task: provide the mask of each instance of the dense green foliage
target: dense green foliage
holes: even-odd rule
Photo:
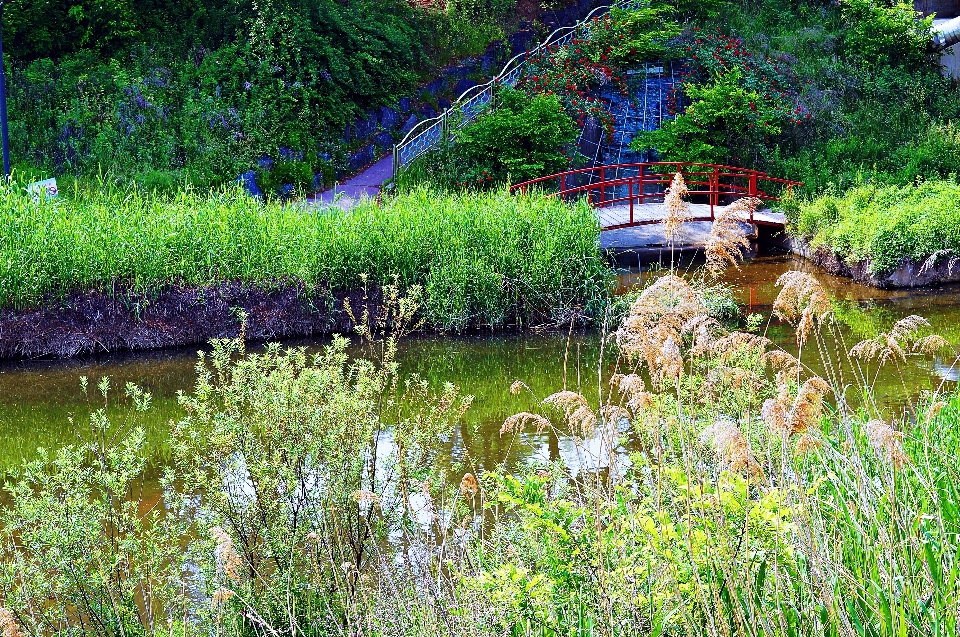
[[[589,207],[530,197],[516,198],[503,191],[462,196],[438,195],[421,190],[388,200],[381,208],[371,201],[345,213],[271,203],[263,205],[235,190],[203,195],[189,190],[169,196],[128,189],[78,190],[49,201],[35,201],[16,185],[2,191],[0,233],[0,306],[26,306],[75,291],[113,291],[117,286],[149,291],[173,284],[204,287],[231,280],[271,287],[288,281],[319,290],[359,290],[366,282],[377,287],[395,280],[403,286],[421,285],[425,291],[427,319],[437,327],[459,329],[472,325],[501,325],[509,321],[549,320],[553,314],[576,308],[596,312],[608,272],[599,251],[597,219]]]
[[[960,186],[953,182],[930,181],[908,186],[884,186],[862,185],[850,189],[841,195],[827,194],[800,204],[791,213],[793,231],[816,247],[822,245],[851,262],[869,259],[871,271],[877,274],[888,273],[908,259],[920,264],[932,256],[950,258],[960,250]]]
[[[507,87],[496,94],[496,106],[457,133],[452,143],[438,145],[401,174],[396,181],[401,190],[423,182],[448,189],[494,187],[509,183],[518,183],[538,176],[560,172],[569,166],[575,152],[571,148],[579,132],[574,122],[563,110],[557,96],[537,95],[533,97]]]
[[[626,95],[626,70],[645,60],[660,60],[675,55],[669,39],[681,32],[679,25],[670,18],[670,7],[647,5],[628,10],[613,9],[606,15],[595,18],[567,44],[546,47],[528,60],[516,88],[501,91],[478,120],[465,126],[447,143],[441,143],[407,167],[397,181],[401,189],[424,183],[445,188],[498,186],[508,182],[517,183],[575,167],[583,158],[573,145],[587,118],[594,118],[599,122],[608,138],[612,140],[614,120],[606,104],[591,94],[609,84]]]
[[[13,158],[24,170],[37,169],[57,174],[90,175],[101,171],[136,178],[140,183],[168,187],[178,181],[204,185],[230,180],[254,166],[257,158],[265,154],[278,159],[281,147],[290,149],[315,171],[342,166],[352,140],[342,141],[345,126],[373,107],[391,105],[455,56],[478,53],[514,19],[505,3],[455,3],[445,10],[413,7],[402,0],[336,2],[332,0],[246,0],[134,3],[128,0],[51,2],[26,0],[6,6],[9,97]]]
[[[688,13],[692,22],[682,41],[691,62],[690,73],[672,98],[677,117],[658,131],[637,138],[635,148],[655,147],[665,159],[708,161],[747,165],[804,182],[809,190],[820,191],[830,184],[845,188],[864,179],[900,184],[910,183],[918,176],[941,179],[960,172],[960,140],[952,123],[960,114],[960,90],[940,73],[938,59],[928,51],[930,19],[918,20],[912,4],[863,0],[830,4],[795,0],[769,0],[758,5],[727,2],[719,14]]]
[[[473,458],[447,460],[445,454],[473,400],[452,383],[433,385],[416,376],[405,378],[396,363],[396,339],[414,325],[419,291],[390,290],[384,314],[359,326],[367,356],[353,359],[341,337],[316,355],[271,344],[263,353],[248,353],[241,339],[214,342],[210,355],[200,354],[194,391],[179,398],[184,412],[171,426],[172,461],[160,492],[142,492],[141,429],[111,426],[103,410],[94,413],[86,440],[41,458],[8,478],[0,511],[0,627],[9,634],[63,632],[79,635],[291,634],[425,637],[429,635],[492,637],[697,635],[763,637],[954,635],[958,630],[960,482],[956,469],[960,395],[937,392],[899,410],[882,401],[872,379],[880,367],[897,368],[950,348],[914,315],[846,351],[826,347],[840,337],[829,298],[813,277],[793,270],[782,277],[771,317],[795,327],[802,354],[798,360],[759,335],[728,331],[707,316],[702,290],[671,273],[654,280],[637,294],[593,372],[545,398],[517,380],[510,391],[532,399],[533,409],[505,419],[499,444],[559,445],[561,462],[537,462],[512,474],[503,466],[474,475]],[[134,416],[150,404],[150,395],[128,386]],[[837,356],[856,367],[852,377],[840,377]],[[104,402],[112,402],[108,381],[99,382]],[[847,399],[855,393],[865,398],[856,408]]]

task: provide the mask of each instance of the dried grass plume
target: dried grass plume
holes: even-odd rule
[[[712,446],[716,452],[721,462],[721,468],[744,473],[751,477],[762,478],[763,474],[762,468],[755,458],[745,437],[733,421],[726,419],[719,419],[705,429],[701,435],[701,441]]]
[[[23,633],[22,633],[14,615],[11,611],[4,607],[0,607],[0,636],[5,637],[23,637]]]
[[[710,235],[705,245],[706,265],[708,271],[712,274],[719,274],[728,264],[739,268],[739,262],[743,257],[743,253],[750,248],[750,243],[741,226],[741,222],[749,222],[753,214],[761,202],[755,198],[743,198],[720,210],[715,216]]]
[[[668,242],[672,244],[679,238],[682,225],[691,219],[692,215],[689,204],[686,200],[689,192],[681,172],[677,170],[664,197],[663,205],[666,213],[663,223],[664,232]]]
[[[510,416],[504,421],[499,433],[502,436],[507,433],[520,433],[528,424],[533,424],[537,433],[541,433],[545,430],[551,427],[551,423],[547,419],[540,415],[527,412],[521,412]]]
[[[210,534],[211,538],[217,543],[215,553],[220,567],[225,577],[238,584],[241,582],[242,560],[234,547],[232,539],[226,531],[221,526],[211,527]]]
[[[898,469],[908,464],[909,459],[904,450],[902,445],[903,433],[896,430],[890,425],[880,420],[871,420],[866,425],[866,432],[871,445],[878,455],[890,461],[894,467]]]

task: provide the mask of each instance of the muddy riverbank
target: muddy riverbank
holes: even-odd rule
[[[354,323],[344,307],[345,299],[349,302],[355,316],[362,316],[364,301],[371,313],[376,314],[380,306],[380,294],[375,291],[365,296],[363,292],[339,293],[309,289],[301,285],[283,285],[268,289],[233,282],[204,288],[171,286],[150,295],[127,290],[113,294],[95,292],[71,295],[64,299],[53,299],[42,307],[26,309],[8,309],[0,311],[0,359],[65,358],[114,352],[153,350],[203,344],[214,338],[236,337],[240,332],[242,314],[246,316],[246,337],[253,341],[316,336],[351,331]]]

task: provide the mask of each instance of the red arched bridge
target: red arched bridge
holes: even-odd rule
[[[602,230],[609,230],[661,223],[666,215],[662,202],[675,173],[681,172],[689,191],[690,221],[714,221],[717,211],[743,197],[754,197],[764,202],[779,200],[775,194],[803,183],[774,177],[755,170],[723,165],[682,162],[645,162],[584,168],[538,178],[511,186],[511,191],[524,193],[536,189],[564,199],[586,197],[599,212]],[[761,207],[742,220],[754,224],[781,227],[785,224],[784,215]]]

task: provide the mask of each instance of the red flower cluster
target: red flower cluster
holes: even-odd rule
[[[674,116],[679,109],[678,93],[684,93],[687,84],[700,85],[731,73],[737,73],[744,88],[760,95],[762,103],[749,102],[749,110],[757,116],[756,126],[765,128],[774,120],[787,124],[799,124],[812,117],[800,100],[797,77],[788,66],[767,56],[757,55],[746,48],[742,39],[726,35],[718,28],[716,33],[703,33],[698,27],[685,46],[690,55],[692,70],[684,75],[681,83],[674,87],[668,100],[668,111]],[[748,125],[754,129],[754,122]]]
[[[582,126],[591,115],[599,120],[608,138],[612,140],[614,129],[614,118],[606,104],[601,100],[587,96],[604,85],[614,85],[622,95],[627,96],[626,77],[625,70],[611,61],[613,48],[608,42],[611,30],[615,35],[618,25],[610,15],[592,20],[591,33],[597,33],[601,30],[599,38],[588,37],[572,39],[568,44],[548,47],[529,60],[527,73],[517,87],[531,94],[557,95],[567,113]],[[635,50],[629,54],[635,56]]]

